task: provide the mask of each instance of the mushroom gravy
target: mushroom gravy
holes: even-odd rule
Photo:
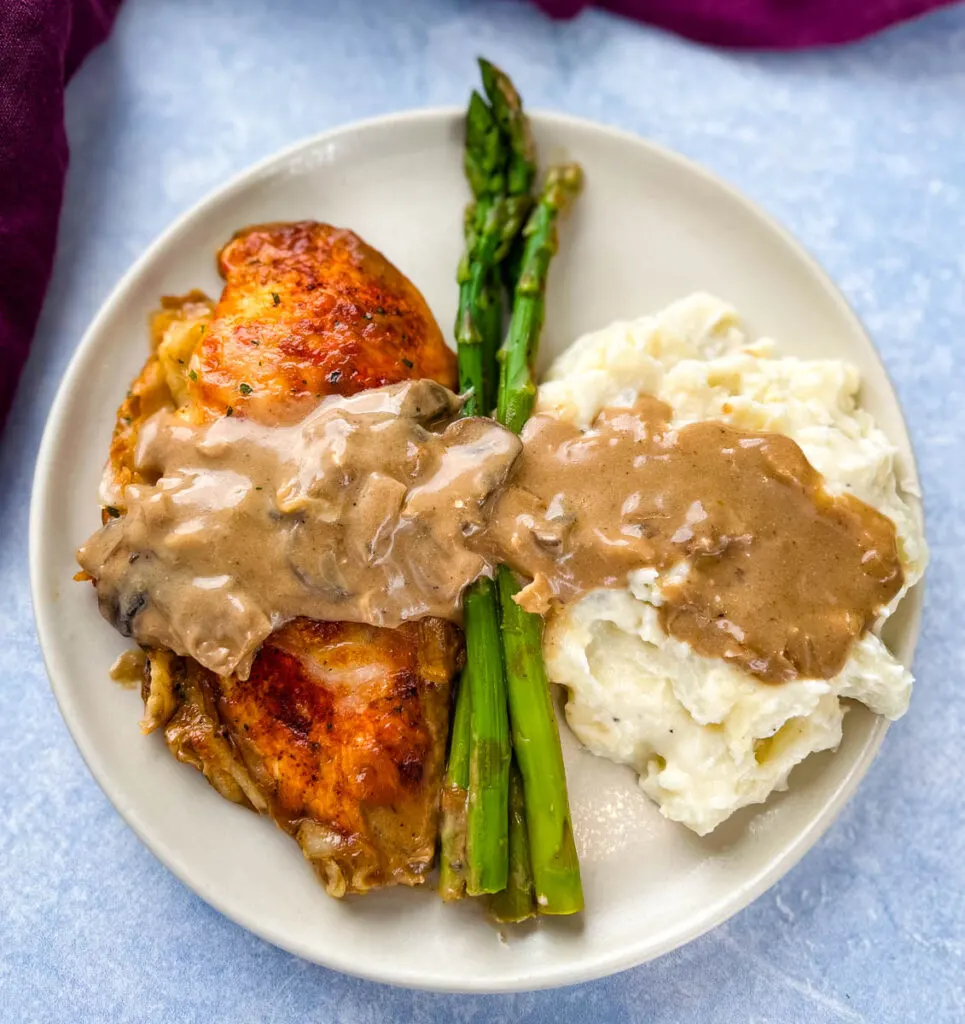
[[[764,681],[833,676],[842,667],[853,640],[868,629],[901,588],[903,577],[892,520],[849,495],[831,496],[797,444],[783,435],[745,432],[711,420],[672,428],[670,407],[644,395],[632,409],[606,409],[588,431],[546,415],[532,418],[519,438],[489,418],[458,418],[462,400],[435,382],[418,380],[326,400],[293,426],[265,426],[237,416],[200,426],[187,424],[170,411],[158,412],[142,426],[134,459],[146,483],[126,487],[123,514],[111,519],[78,550],[78,561],[95,582],[102,613],[125,635],[190,656],[216,673],[246,675],[254,654],[267,635],[295,616],[392,626],[429,615],[459,621],[463,588],[504,561],[532,582],[518,596],[523,607],[545,613],[553,600],[570,601],[597,587],[624,587],[628,571],[649,566],[660,571],[661,622],[667,631],[706,656],[728,658]]]

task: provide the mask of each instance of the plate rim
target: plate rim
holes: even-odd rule
[[[206,891],[172,843],[148,834],[135,806],[127,806],[74,714],[66,670],[55,653],[55,604],[44,593],[43,580],[48,577],[41,526],[54,484],[52,464],[80,364],[130,289],[164,249],[196,219],[301,153],[350,135],[435,121],[457,126],[465,116],[462,108],[449,105],[400,111],[348,122],[300,139],[247,166],[210,190],[173,220],[118,279],[89,324],[63,372],[44,427],[33,474],[29,518],[29,570],[31,597],[42,658],[60,714],[89,772],[116,811],[155,858],[185,886],[229,920],[285,951],[330,969],[367,980],[412,989],[453,993],[502,993],[540,990],[577,984],[621,972],[682,947],[743,910],[793,868],[838,817],[876,757],[890,723],[879,715],[854,764],[829,796],[823,808],[780,855],[734,891],[721,898],[688,928],[666,931],[656,937],[584,959],[575,967],[569,963],[542,969],[536,978],[521,972],[467,984],[420,979],[417,972],[387,964],[359,965],[355,959],[342,959],[335,944],[326,958],[285,935],[283,928],[260,919]],[[538,108],[528,112],[534,122],[585,132],[598,133],[622,144],[640,148],[722,192],[783,242],[822,285],[855,335],[860,337],[881,369],[900,416],[887,435],[903,452],[903,476],[921,492],[917,463],[898,393],[870,335],[834,280],[804,245],[769,212],[714,172],[681,153],[629,130],[587,118]],[[922,598],[920,581],[910,593],[918,595],[911,607],[907,628],[912,656],[920,635]]]

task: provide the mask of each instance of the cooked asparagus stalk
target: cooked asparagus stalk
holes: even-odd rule
[[[495,400],[497,375],[495,357],[501,333],[502,315],[502,298],[498,278],[498,267],[522,221],[517,205],[499,197],[485,197],[469,207],[466,216],[466,246],[457,275],[460,288],[456,327],[460,391],[468,394],[464,415],[486,415],[492,410]]]
[[[487,414],[496,405],[497,358],[502,326],[501,264],[521,231],[532,202],[530,191],[535,172],[532,144],[520,101],[508,78],[486,61],[479,62],[491,108],[477,91],[472,94],[467,112],[464,169],[475,199],[464,217],[465,250],[458,269],[459,305],[455,327],[461,391],[469,393],[463,415]],[[464,600],[467,664],[457,697],[441,829],[442,849],[440,891],[446,899],[503,889],[507,880],[509,731],[495,584],[483,579],[470,588]]]
[[[511,599],[519,587],[510,571],[503,566],[497,577],[504,612],[500,625],[495,583],[484,578],[469,588],[464,601],[467,663],[457,700],[442,827],[443,858],[440,888],[446,899],[463,894],[500,893],[493,901],[493,913],[511,921],[531,914],[534,900],[545,913],[571,913],[582,908],[582,892],[568,808],[561,750],[541,654],[541,621],[523,612]],[[465,218],[466,249],[459,268],[460,298],[456,326],[461,388],[471,394],[463,413],[480,414],[492,409],[500,307],[501,268],[516,243],[531,203],[530,191],[535,173],[532,142],[518,96],[508,78],[487,62],[479,61],[489,105],[474,92],[467,112],[465,170],[475,198]],[[535,396],[532,369],[545,311],[545,287],[549,264],[556,249],[556,221],[580,188],[582,174],[574,164],[551,170],[537,206],[526,222],[509,332],[501,354],[498,418],[518,433],[530,414]],[[519,773],[510,813],[508,783],[510,757],[504,652],[512,662],[513,737],[519,746]],[[528,845],[532,847],[532,886]],[[514,873],[509,876],[510,846]]]
[[[492,108],[492,116],[504,138],[508,140],[509,159],[506,169],[506,190],[509,195],[530,196],[536,176],[535,149],[528,120],[523,112],[521,98],[507,75],[485,59],[479,58],[479,64],[484,87]]]
[[[542,619],[519,608],[513,599],[520,587],[511,570],[501,565],[497,575],[502,616],[501,624],[514,751],[523,781],[525,813],[536,901],[540,914],[571,914],[584,909],[579,865],[572,829],[560,739],[542,656]]]
[[[508,800],[509,766],[511,754],[505,678],[500,640],[498,608],[495,586],[492,580],[483,577],[469,588],[464,598],[464,621],[470,685],[470,712],[469,789],[467,815],[467,870],[466,890],[469,895],[497,892],[506,887],[508,874]]]
[[[449,901],[461,898],[465,894],[467,865],[466,846],[466,834],[470,765],[471,724],[470,719],[471,682],[468,678],[469,670],[468,665],[462,673],[457,690],[448,760],[441,801],[439,892],[444,900]]]
[[[545,315],[545,294],[549,265],[558,248],[557,220],[570,206],[582,187],[582,171],[577,164],[565,164],[550,168],[537,205],[530,215],[524,229],[525,246],[514,298],[511,322],[500,356],[501,363],[497,413],[498,420],[518,434],[532,412],[536,391],[533,375],[533,368]]]
[[[473,388],[466,414],[488,414],[494,406],[496,391],[495,357],[501,334],[502,311],[499,265],[506,259],[532,205],[531,190],[536,171],[532,140],[519,97],[507,76],[487,61],[480,60],[483,83],[492,107],[474,90],[467,110],[464,167],[474,198],[465,215],[465,251],[458,270],[460,293],[455,332],[460,359],[460,387],[464,392]]]
[[[542,657],[542,619],[523,610],[513,599],[520,588],[512,572],[504,565],[497,572],[501,614],[501,627],[514,753],[522,776],[528,839],[536,902],[541,914],[571,914],[583,909],[583,897],[578,860],[572,830],[560,740]],[[556,221],[579,192],[583,176],[577,165],[564,165],[550,170],[538,203],[525,226],[526,240],[507,338],[502,350],[497,419],[518,433],[530,415],[536,398],[533,369],[545,312],[545,290],[550,261],[557,248]]]
[[[511,923],[521,922],[535,915],[536,908],[528,838],[525,817],[525,805],[522,779],[514,757],[510,770],[509,803],[509,870],[506,888],[491,898],[489,908],[492,915],[498,922]]]

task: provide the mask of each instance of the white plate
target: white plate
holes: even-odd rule
[[[461,118],[455,111],[429,111],[368,121],[309,140],[243,174],[197,206],[167,231],[118,285],[79,346],[54,404],[39,455],[31,514],[31,576],[39,634],[50,678],[64,717],[92,773],[123,817],[164,864],[211,905],[267,940],[320,964],[377,980],[439,990],[506,991],[568,984],[628,968],[685,943],[732,915],[782,876],[825,830],[865,774],[887,725],[862,708],[848,713],[841,750],[813,758],[791,775],[791,791],[743,813],[703,841],[663,819],[637,788],[633,773],[581,751],[564,729],[574,822],[584,873],[586,912],[580,920],[552,920],[500,934],[474,905],[443,906],[432,891],[395,890],[337,903],[323,893],[293,842],[270,823],[221,799],[198,773],[175,762],[159,737],[139,734],[140,697],[109,682],[107,668],[126,644],[100,617],[90,588],[73,583],[74,549],[99,523],[96,490],[117,406],[146,353],[146,317],[161,295],[199,287],[218,295],[213,255],[234,230],[251,222],[312,217],[351,227],[390,258],[420,287],[446,330],[454,318],[465,187],[461,171]],[[745,314],[751,331],[772,334],[788,354],[847,357],[864,375],[864,403],[900,450],[904,471],[914,479],[913,460],[899,406],[870,342],[835,287],[787,234],[735,192],[697,167],[651,144],[607,128],[555,115],[533,115],[543,163],[566,154],[584,166],[588,187],[563,231],[563,247],[552,274],[542,365],[581,332],[659,307],[697,288],[717,293]],[[916,638],[921,598],[917,587],[893,622],[890,643],[908,665]]]

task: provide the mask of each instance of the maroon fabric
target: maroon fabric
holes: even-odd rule
[[[535,0],[539,6],[554,17],[570,18],[587,6],[596,6],[664,28],[700,42],[729,47],[792,49],[850,42],[871,34],[898,22],[916,17],[928,11],[952,4],[959,0],[599,0],[594,4],[587,0]]]
[[[85,57],[108,33],[121,0],[0,0],[0,424],[6,416],[32,337],[51,270],[68,156],[63,117],[64,84]]]

